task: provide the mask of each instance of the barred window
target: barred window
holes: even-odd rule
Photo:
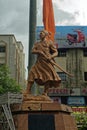
[[[0,52],[6,52],[6,47],[4,46],[0,46]]]
[[[58,56],[61,57],[66,57],[66,50],[58,50]]]
[[[57,73],[61,79],[62,81],[66,81],[66,74],[63,72],[57,72]]]
[[[83,52],[83,54],[86,58],[87,56],[87,49],[84,49]]]
[[[87,72],[84,72],[84,80],[87,81]]]

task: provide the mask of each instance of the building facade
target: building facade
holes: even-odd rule
[[[62,87],[65,88],[80,88],[87,87],[87,48],[61,48],[63,49],[58,48],[58,54],[59,52],[57,59],[56,57],[56,62],[65,70],[73,75],[73,77],[68,76],[68,75],[56,68],[57,73],[59,74],[62,80]]]
[[[17,41],[14,35],[0,35],[0,65],[6,64],[9,68],[12,79],[13,77],[17,82],[17,83],[23,86],[24,88],[25,84],[25,55],[23,51],[24,51],[24,49],[23,44],[19,41]]]
[[[56,88],[54,87],[51,89],[49,89],[49,94],[52,99],[56,102],[58,102],[66,104],[72,106],[74,112],[75,111],[81,112],[83,111],[87,112],[87,27],[84,27],[84,35],[83,33],[81,30],[78,30],[78,27],[74,27],[77,32],[79,31],[81,34],[81,36],[78,35],[80,34],[73,32],[75,33],[69,32],[71,33],[67,32],[70,31],[69,28],[71,29],[71,27],[67,27],[61,27],[61,35],[57,35],[56,33],[56,43],[58,47],[58,57],[56,57],[56,63],[62,67],[63,69],[73,75],[73,77],[68,76],[67,74],[57,68],[56,67],[56,71],[61,78],[62,81],[60,85],[60,88]],[[76,39],[74,38],[74,41],[71,41],[73,40],[68,38],[75,37],[74,36],[78,37]],[[66,33],[64,35],[64,29]],[[71,37],[68,37],[69,34]],[[82,40],[82,41],[79,40],[83,39]],[[67,30],[69,31],[66,31]],[[84,39],[83,37],[84,36]]]

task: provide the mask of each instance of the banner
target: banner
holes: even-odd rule
[[[54,40],[55,31],[55,27],[54,14],[52,2],[52,0],[43,0],[43,19],[44,29],[48,31],[49,33],[50,31],[50,39],[53,40]]]

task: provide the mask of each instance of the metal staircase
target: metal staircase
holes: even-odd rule
[[[15,127],[13,119],[10,108],[10,105],[9,107],[6,103],[5,105],[2,105],[3,110],[7,120],[10,130],[15,130]]]
[[[6,122],[7,120],[7,125],[9,125],[5,128],[7,129],[4,128],[3,130],[7,130],[8,127],[8,130],[15,130],[15,127],[13,118],[10,106],[12,104],[17,104],[22,103],[23,98],[22,94],[10,93],[6,93],[8,94],[4,94],[0,96],[0,107],[2,107],[2,112],[5,117],[4,116],[5,121],[3,121],[3,118],[1,122],[3,125],[5,123],[6,126]]]

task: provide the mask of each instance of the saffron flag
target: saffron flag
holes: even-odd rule
[[[46,29],[50,34],[51,32],[50,39],[54,41],[55,29],[55,24],[54,17],[54,13],[53,9],[52,0],[43,0],[43,19],[44,29]]]

